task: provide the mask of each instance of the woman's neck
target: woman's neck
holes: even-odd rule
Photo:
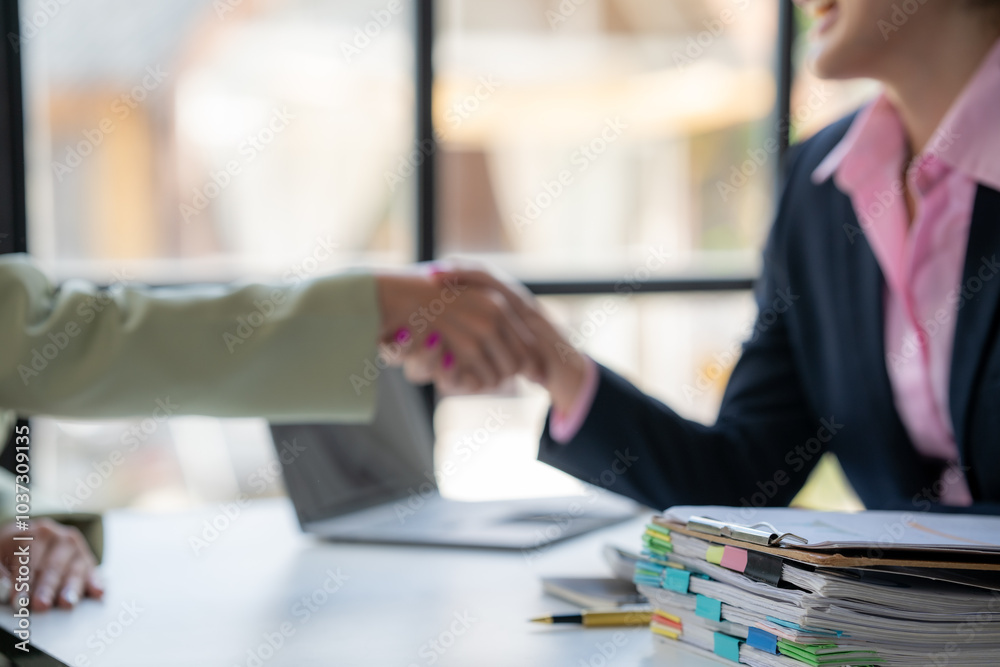
[[[987,54],[1000,38],[1000,29],[991,21],[984,22],[983,16],[967,12],[952,23],[939,26],[937,39],[917,44],[907,53],[900,53],[886,68],[886,74],[882,78],[888,97],[899,113],[907,135],[912,156],[919,154],[925,149],[950,108],[978,69]]]

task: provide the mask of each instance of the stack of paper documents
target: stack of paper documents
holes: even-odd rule
[[[783,509],[750,509],[715,507],[676,507],[653,519],[643,535],[643,561],[637,565],[634,580],[655,610],[651,628],[658,641],[678,640],[699,651],[753,666],[841,666],[892,665],[950,667],[1000,665],[1000,517],[874,512],[842,514]]]

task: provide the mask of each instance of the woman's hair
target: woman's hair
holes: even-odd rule
[[[983,10],[990,13],[998,28],[1000,28],[1000,0],[966,0],[966,5],[976,9]]]

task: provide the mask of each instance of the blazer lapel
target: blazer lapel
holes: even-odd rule
[[[949,393],[950,405],[956,440],[963,462],[970,459],[970,444],[967,430],[969,414],[979,380],[983,357],[997,331],[1000,296],[1000,267],[997,263],[1000,258],[1000,193],[990,188],[980,185],[977,192],[970,229],[969,242],[960,286],[961,298],[959,302],[953,351]],[[969,481],[976,496],[974,475],[970,475]]]

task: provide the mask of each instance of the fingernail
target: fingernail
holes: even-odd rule
[[[73,588],[68,588],[63,591],[62,596],[71,606],[75,606],[79,601],[79,594],[77,590]]]
[[[10,598],[12,590],[12,585],[10,580],[5,576],[0,578],[0,603],[6,603]]]
[[[410,338],[410,333],[408,329],[404,328],[400,328],[395,335],[395,341],[398,343],[403,344],[407,342]]]
[[[427,349],[433,348],[440,342],[441,336],[439,332],[436,331],[431,333],[425,341],[425,345]]]
[[[447,369],[451,368],[454,364],[454,355],[450,352],[446,352],[443,357],[442,362],[443,368]]]
[[[38,601],[48,606],[52,604],[53,591],[49,588],[41,588],[38,590],[37,597]]]

